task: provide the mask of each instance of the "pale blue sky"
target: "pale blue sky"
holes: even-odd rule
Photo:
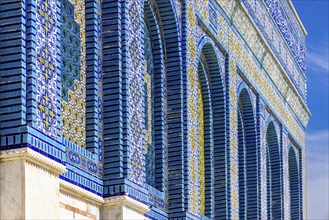
[[[308,96],[307,100],[310,111],[311,110],[312,116],[307,128],[307,132],[306,136],[307,142],[307,177],[308,219],[329,219],[329,204],[328,202],[329,194],[328,190],[329,186],[329,171],[328,167],[329,161],[329,153],[328,155],[329,141],[328,137],[329,131],[328,106],[329,94],[328,90],[329,84],[329,70],[328,41],[329,15],[328,17],[329,0],[292,0],[296,10],[308,33],[307,38],[307,68]]]

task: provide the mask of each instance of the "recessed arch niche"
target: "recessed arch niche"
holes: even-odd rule
[[[257,150],[256,131],[255,126],[254,113],[252,104],[250,96],[247,88],[242,88],[239,94],[238,105],[237,119],[238,129],[238,162],[239,172],[238,176],[239,182],[239,217],[242,219],[257,219],[258,213],[258,157]]]
[[[282,168],[281,164],[279,144],[276,129],[272,120],[268,125],[266,135],[266,159],[267,181],[267,219],[278,219],[282,218]]]
[[[226,161],[225,122],[225,101],[222,71],[213,45],[209,39],[204,39],[200,44],[200,49],[198,65],[198,111],[199,119],[200,159],[200,213],[208,218],[225,219],[227,215],[227,188],[226,181],[227,183],[226,169],[227,165]],[[213,200],[215,202],[212,206]]]
[[[299,178],[300,180],[299,169],[298,158],[296,154],[297,154],[296,150],[291,146],[289,150],[288,157],[289,176],[290,196],[290,209],[291,219],[300,219],[301,215],[300,214],[301,210],[300,209],[300,183]]]

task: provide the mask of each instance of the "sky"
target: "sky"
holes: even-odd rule
[[[328,151],[329,147],[329,118],[328,120],[329,111],[328,106],[329,94],[328,90],[329,86],[329,58],[328,54],[329,40],[328,33],[329,24],[328,22],[329,0],[292,0],[293,4],[307,32],[306,44],[307,46],[306,68],[307,84],[307,103],[312,115],[308,125],[306,133],[307,187],[307,205],[308,219],[314,220],[329,219],[329,190],[329,171],[328,167],[329,161],[329,155]]]

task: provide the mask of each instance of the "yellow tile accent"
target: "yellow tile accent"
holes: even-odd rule
[[[202,88],[201,83],[199,78],[198,87],[198,117],[199,121],[198,125],[199,131],[199,142],[200,162],[200,214],[204,215],[205,213],[205,169],[204,150],[204,111],[202,93]]]
[[[63,137],[76,144],[84,148],[86,147],[86,91],[85,87],[86,79],[86,54],[85,39],[86,41],[85,32],[85,0],[70,0],[70,4],[74,5],[74,14],[75,22],[79,23],[80,29],[81,51],[81,56],[80,63],[81,61],[80,80],[74,80],[74,89],[72,92],[70,89],[68,96],[68,102],[61,100],[62,117],[61,115],[62,123],[62,133]]]

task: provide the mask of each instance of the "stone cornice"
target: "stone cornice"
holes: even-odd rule
[[[54,174],[58,175],[67,171],[65,166],[41,154],[29,148],[19,148],[17,149],[5,150],[1,150],[0,153],[0,162],[14,160],[22,159],[37,165],[45,169]]]
[[[106,198],[104,201],[103,207],[104,206],[122,205],[125,205],[131,208],[139,211],[144,214],[145,213],[151,210],[150,209],[147,205],[146,205],[131,198],[127,196],[113,196],[115,197]]]
[[[140,211],[141,213],[145,213],[149,211],[150,211],[149,207],[146,205],[127,196],[117,196],[111,197],[104,199],[102,197],[88,191],[80,187],[74,185],[64,180],[60,180],[59,185],[60,183],[60,190],[73,194],[75,196],[83,198],[83,200],[88,200],[97,204],[98,205],[107,206],[120,205],[124,205],[136,210]]]
[[[290,6],[290,8],[295,16],[297,20],[299,25],[300,25],[300,27],[305,35],[307,35],[307,32],[301,20],[300,19],[299,15],[297,13],[293,4],[291,0],[289,0],[287,1],[289,6]]]
[[[286,81],[285,81],[289,86],[289,87],[298,100],[298,101],[303,109],[304,112],[307,116],[306,123],[302,122],[303,126],[306,127],[308,121],[311,114],[305,102],[301,96],[293,82],[291,80],[289,76],[278,59],[269,45],[253,20],[248,13],[248,12],[244,5],[239,1],[234,5],[234,9],[232,13],[233,14],[237,13],[237,8],[241,7],[240,8],[247,17],[249,21],[253,27],[256,31],[258,36],[259,36],[261,41],[266,47],[266,52],[272,56],[273,58],[282,75]],[[224,9],[223,7],[223,3],[222,3],[218,0],[214,0],[218,6],[222,9],[228,18],[231,18],[231,22],[233,22],[232,17],[233,16],[229,16],[229,12]],[[250,45],[250,41],[249,43],[245,38],[247,45]],[[295,110],[297,109],[291,108]],[[296,117],[300,118],[299,116]]]
[[[95,203],[99,205],[101,205],[104,203],[104,199],[100,196],[97,195],[82,188],[78,186],[72,184],[64,180],[60,180],[59,182],[60,186],[60,190],[73,194],[74,196],[81,197],[85,200],[88,200]]]

